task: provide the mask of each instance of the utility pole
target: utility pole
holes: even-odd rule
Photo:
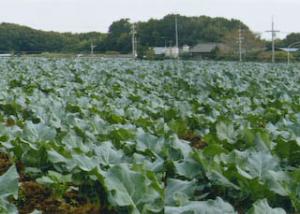
[[[176,58],[180,57],[179,56],[179,44],[178,31],[178,23],[177,14],[175,14],[175,33],[176,47],[176,52],[178,51],[178,53],[177,52],[176,55],[178,54],[178,56]]]
[[[90,45],[91,51],[91,55],[94,55],[94,48],[98,47],[92,43],[94,42],[91,42],[91,47]]]
[[[239,28],[239,36],[238,40],[239,46],[239,61],[242,62],[242,41],[243,43],[242,30],[240,26]]]
[[[272,30],[266,31],[270,33],[271,33],[272,37],[272,63],[276,62],[275,61],[275,43],[276,33],[281,31],[275,30],[274,25],[274,19],[272,16]]]
[[[179,46],[178,37],[178,24],[177,15],[175,15],[175,34],[176,44],[176,48],[180,47]]]
[[[137,56],[137,46],[136,37],[136,33],[135,24],[133,24],[132,27],[132,55],[134,60]]]

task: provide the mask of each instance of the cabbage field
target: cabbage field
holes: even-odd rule
[[[153,213],[180,214],[227,214],[231,213],[268,214],[300,213],[300,65],[245,63],[218,62],[166,61],[157,62],[108,59],[55,59],[33,58],[0,59],[0,213],[80,213],[149,214]]]

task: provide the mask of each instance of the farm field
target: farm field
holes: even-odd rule
[[[172,61],[155,62],[108,59],[77,59],[14,58],[0,60],[0,213],[131,213],[202,214],[245,213],[252,214],[273,213],[300,213],[300,65],[268,64],[251,63]]]

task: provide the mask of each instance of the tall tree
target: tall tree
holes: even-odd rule
[[[128,53],[132,47],[131,42],[131,25],[129,21],[129,19],[122,19],[120,20],[112,23],[112,24],[109,28],[109,30],[106,41],[107,42],[107,46],[109,50],[118,51],[122,53]]]
[[[238,56],[239,54],[239,36],[240,36],[241,36],[242,48],[242,53],[244,57],[250,56],[254,53],[256,53],[263,50],[265,46],[265,43],[260,39],[259,35],[256,34],[252,32],[248,29],[244,29],[240,28],[242,29],[241,35],[240,35],[239,34],[239,29],[234,30],[229,32],[225,34],[222,40],[222,42],[225,46],[225,48],[222,54],[222,50],[221,49],[221,54],[234,55]]]

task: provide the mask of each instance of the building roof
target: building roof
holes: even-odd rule
[[[191,48],[190,52],[195,53],[210,53],[218,47],[222,45],[221,43],[200,43],[195,46]]]
[[[296,52],[300,49],[298,48],[278,48],[281,50],[287,52]]]
[[[11,57],[13,55],[11,54],[0,54],[0,57]]]

